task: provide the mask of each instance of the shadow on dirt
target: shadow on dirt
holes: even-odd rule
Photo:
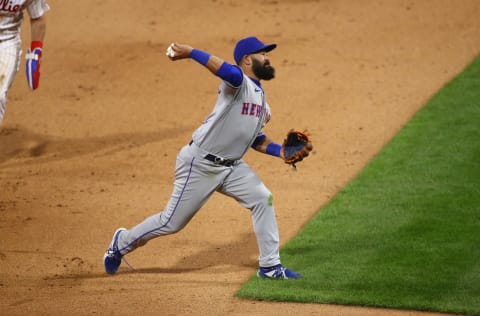
[[[115,134],[101,137],[89,137],[73,139],[63,138],[37,134],[21,127],[0,128],[0,167],[9,167],[27,164],[37,164],[69,159],[80,156],[97,153],[102,156],[108,156],[120,151],[128,150],[142,146],[146,144],[171,140],[173,135],[184,135],[190,128],[175,127],[152,132]]]
[[[222,245],[217,243],[211,243],[210,247],[202,249],[197,252],[178,261],[174,266],[168,267],[160,267],[130,268],[123,262],[119,270],[115,275],[119,276],[129,274],[162,274],[169,275],[182,274],[214,268],[217,273],[231,273],[236,267],[256,269],[258,263],[250,258],[257,256],[257,244],[253,232],[244,234],[235,242]],[[57,274],[43,278],[44,281],[65,282],[73,281],[77,282],[83,280],[115,277],[105,272],[79,271],[75,272],[67,271],[63,274]]]

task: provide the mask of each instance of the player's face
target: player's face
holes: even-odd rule
[[[266,52],[261,52],[259,53],[253,54],[251,55],[252,61],[252,70],[256,77],[261,80],[269,80],[275,77],[275,68],[270,65],[270,61]]]

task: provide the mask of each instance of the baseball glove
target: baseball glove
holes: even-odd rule
[[[313,147],[311,140],[310,140],[308,131],[306,130],[302,132],[291,129],[287,134],[287,136],[282,145],[281,149],[285,163],[292,165],[292,167],[296,168],[296,163],[303,160],[304,158],[308,156]]]

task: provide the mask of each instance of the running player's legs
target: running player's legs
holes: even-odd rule
[[[19,39],[13,39],[6,42],[0,43],[0,123],[2,122],[6,108],[8,90],[11,85],[19,67],[19,61],[21,53],[20,44]]]
[[[188,146],[182,149],[177,158],[176,169],[176,175],[173,192],[167,205],[163,211],[148,218],[128,231],[123,233],[119,237],[118,248],[123,255],[146,243],[152,239],[161,236],[175,233],[182,229],[193,217],[197,211],[201,208],[216,189],[228,172],[228,170],[224,170],[223,172],[215,173],[208,161],[191,155]],[[222,169],[216,168],[219,172]]]
[[[20,41],[17,39],[13,39],[11,40],[0,44],[0,123],[2,122],[6,108],[8,89],[9,89],[18,70],[20,57],[21,56]]]
[[[242,161],[234,167],[232,172],[225,180],[223,184],[218,191],[234,198],[243,206],[251,210],[253,225],[260,253],[259,260],[260,266],[267,267],[275,265],[280,263],[279,248],[279,236],[271,192],[266,187],[251,168],[245,162]]]
[[[4,115],[6,106],[6,93],[2,91],[0,91],[0,125],[3,120]]]

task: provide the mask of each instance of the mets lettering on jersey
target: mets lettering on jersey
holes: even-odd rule
[[[252,103],[244,102],[243,101],[243,105],[241,114],[244,115],[248,115],[253,116],[260,117],[260,116],[262,112],[262,105]]]

